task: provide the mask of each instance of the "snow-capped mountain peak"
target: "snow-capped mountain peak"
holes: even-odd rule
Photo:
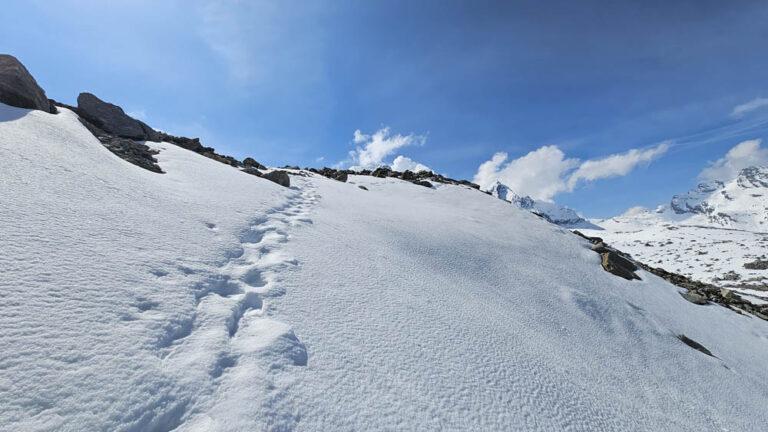
[[[753,166],[742,169],[736,178],[726,182],[715,180],[700,184],[686,193],[675,195],[670,202],[668,209],[675,213],[678,217],[686,218],[686,222],[693,224],[740,229],[751,231],[765,231],[768,218],[766,211],[768,207],[768,166]]]
[[[518,194],[506,185],[497,180],[487,191],[492,195],[502,200],[507,201],[521,208],[535,213],[552,223],[568,228],[598,229],[600,228],[583,218],[574,210],[564,206],[551,202],[536,200],[528,196],[522,196]]]

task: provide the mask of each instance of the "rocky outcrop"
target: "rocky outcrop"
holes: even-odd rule
[[[160,141],[162,138],[161,134],[142,122],[127,115],[119,106],[103,101],[91,93],[81,93],[77,99],[77,113],[82,117],[106,132],[120,137],[144,141]]]
[[[24,66],[13,56],[5,54],[0,54],[0,102],[15,107],[40,110],[51,113],[57,113],[56,108],[46,96],[44,91]]]

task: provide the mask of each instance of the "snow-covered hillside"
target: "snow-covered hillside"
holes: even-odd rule
[[[503,183],[496,181],[487,191],[492,195],[502,200],[507,201],[523,209],[536,213],[546,220],[550,222],[566,228],[595,229],[599,230],[601,228],[588,221],[582,217],[574,210],[564,206],[561,206],[553,202],[535,200],[529,196],[520,196]]]
[[[0,431],[490,430],[762,430],[768,419],[768,322],[714,305],[696,306],[679,296],[679,289],[641,270],[641,281],[627,281],[604,271],[588,242],[521,209],[464,186],[436,184],[431,189],[397,179],[350,175],[347,183],[295,171],[289,189],[168,143],[151,143],[164,175],[133,166],[110,152],[66,108],[55,114],[0,106],[0,335]],[[709,357],[678,340],[682,333],[713,352]]]
[[[684,194],[675,195],[669,204],[663,205],[652,211],[642,208],[635,208],[620,216],[608,219],[591,221],[601,227],[604,231],[583,231],[589,235],[596,235],[643,262],[705,282],[768,298],[768,271],[759,264],[768,260],[768,167],[756,166],[743,169],[736,178],[728,182],[712,181],[704,183]]]

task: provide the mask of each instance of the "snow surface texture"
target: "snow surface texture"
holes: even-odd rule
[[[497,181],[487,190],[492,195],[502,200],[507,201],[523,209],[534,212],[541,216],[548,221],[566,228],[593,229],[599,230],[600,227],[579,216],[577,212],[567,207],[558,205],[554,202],[550,202],[535,200],[529,196],[522,197],[502,183]]]
[[[597,236],[644,263],[670,271],[688,276],[694,279],[743,292],[761,290],[757,292],[759,296],[768,297],[768,270],[762,270],[745,268],[744,264],[760,260],[768,260],[768,187],[768,167],[753,167],[742,170],[736,178],[728,182],[714,181],[702,184],[685,194],[675,195],[669,205],[662,205],[654,211],[641,208],[635,208],[620,216],[609,219],[591,220],[605,231],[582,230],[586,235]]]
[[[603,271],[587,242],[524,211],[466,187],[443,185],[427,188],[395,179],[351,176],[347,184],[317,176],[293,176],[290,190],[169,144],[152,143],[165,174],[155,174],[121,161],[100,145],[66,109],[57,115],[0,106],[0,295],[0,430],[5,431],[434,430],[761,430],[768,417],[768,323],[715,306],[696,306],[679,297],[677,288],[643,271],[641,281],[626,281]],[[717,357],[708,357],[677,340],[681,332],[705,346]]]

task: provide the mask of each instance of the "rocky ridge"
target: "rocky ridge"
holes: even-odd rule
[[[694,280],[688,277],[648,265],[633,259],[630,255],[610,247],[599,237],[588,236],[575,229],[573,233],[587,240],[593,244],[592,250],[601,254],[603,268],[607,271],[627,279],[640,279],[633,271],[640,268],[686,290],[681,296],[690,302],[699,305],[706,305],[710,302],[718,304],[737,313],[747,312],[761,319],[768,321],[768,304],[755,304],[745,299],[735,292],[726,288],[721,288],[714,285]]]

